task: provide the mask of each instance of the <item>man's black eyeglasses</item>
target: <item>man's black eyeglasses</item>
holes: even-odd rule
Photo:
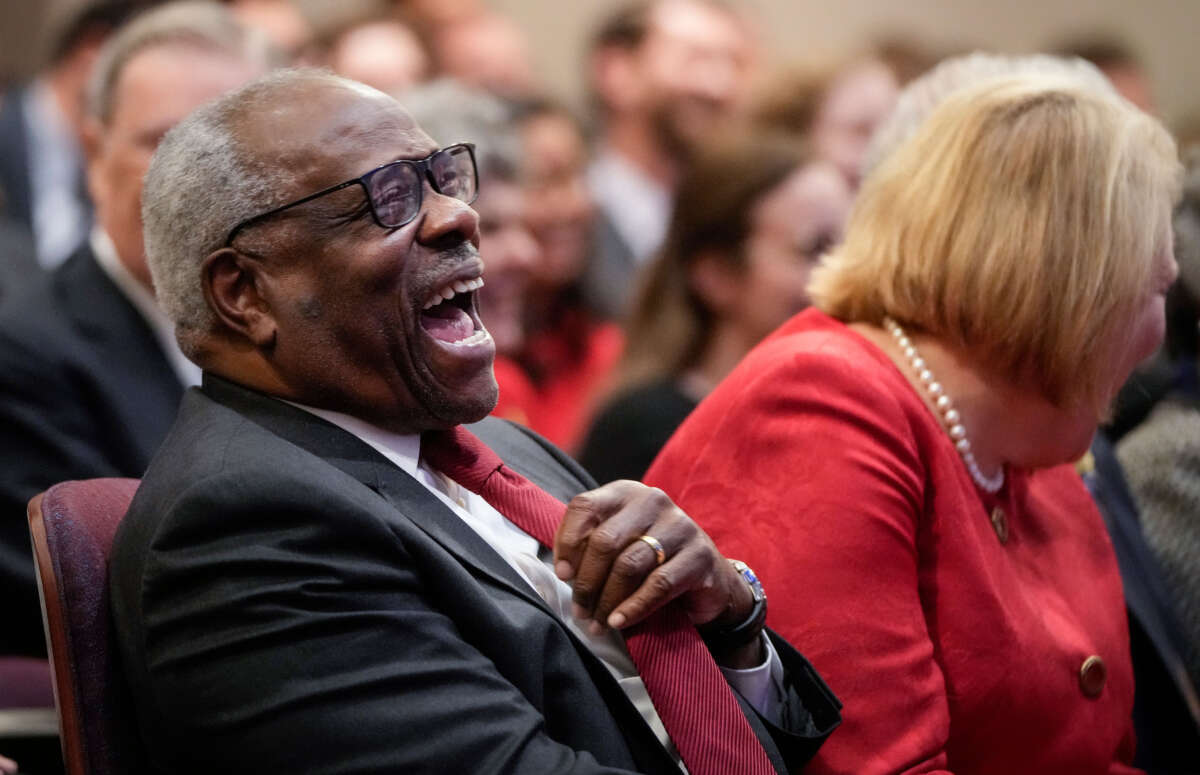
[[[473,143],[460,143],[443,148],[420,160],[399,160],[382,165],[361,176],[330,187],[279,207],[244,220],[231,229],[225,243],[228,248],[241,230],[252,224],[294,207],[354,185],[361,185],[366,193],[374,220],[382,228],[398,228],[412,221],[420,211],[423,199],[424,180],[428,180],[434,191],[470,204],[475,200],[478,190],[478,176]]]

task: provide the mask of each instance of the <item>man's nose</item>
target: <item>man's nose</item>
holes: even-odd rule
[[[438,243],[457,236],[457,240],[478,243],[479,215],[466,203],[456,198],[428,190],[424,194],[423,210],[416,240],[424,244]]]

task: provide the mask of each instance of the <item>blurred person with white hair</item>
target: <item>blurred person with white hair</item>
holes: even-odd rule
[[[275,59],[266,42],[240,25],[222,5],[196,0],[164,5],[137,17],[105,42],[92,75],[84,129],[88,182],[96,208],[96,225],[87,241],[39,286],[6,301],[0,312],[0,454],[6,462],[0,469],[0,584],[5,590],[0,607],[0,653],[41,654],[46,653],[25,515],[25,505],[32,496],[60,480],[140,475],[172,422],[185,386],[199,381],[199,370],[178,351],[172,326],[157,305],[144,250],[140,210],[143,174],[162,135],[198,106],[266,72]]]

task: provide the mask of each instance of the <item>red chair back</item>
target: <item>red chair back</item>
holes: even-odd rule
[[[118,652],[109,617],[107,566],[114,535],[138,485],[137,479],[95,479],[57,484],[30,501],[28,513],[47,634],[64,761],[68,775],[110,775],[134,773],[140,769],[139,745],[126,689],[118,663]]]
[[[54,704],[49,666],[46,660],[27,657],[11,656],[0,656],[0,710],[13,709],[30,709],[53,708]]]

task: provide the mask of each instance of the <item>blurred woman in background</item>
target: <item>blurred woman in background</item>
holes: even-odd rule
[[[810,302],[805,287],[819,256],[839,241],[851,198],[848,186],[831,163],[816,160],[802,145],[775,134],[748,133],[728,137],[701,152],[684,173],[664,247],[644,276],[627,331],[626,346],[618,372],[614,397],[597,415],[579,458],[599,480],[639,479],[679,423],[756,343]]]
[[[1125,377],[1162,340],[1164,295],[1176,275],[1169,220],[1180,173],[1173,142],[1159,123],[1112,94],[1065,79],[1031,77],[994,81],[953,94],[864,180],[842,244],[813,274],[813,309],[797,316],[754,350],[683,424],[647,475],[708,530],[724,553],[748,561],[772,592],[768,624],[802,647],[845,705],[843,726],[806,770],[817,773],[1131,773],[1133,682],[1121,580],[1103,522],[1074,468]]]
[[[610,375],[622,348],[620,327],[597,316],[585,305],[580,281],[593,241],[594,207],[584,177],[588,151],[577,120],[563,107],[549,100],[535,99],[515,103],[515,120],[523,145],[523,181],[527,202],[526,223],[539,247],[539,258],[526,293],[525,344],[516,358],[531,386],[526,423],[564,449],[576,451],[600,392]]]

